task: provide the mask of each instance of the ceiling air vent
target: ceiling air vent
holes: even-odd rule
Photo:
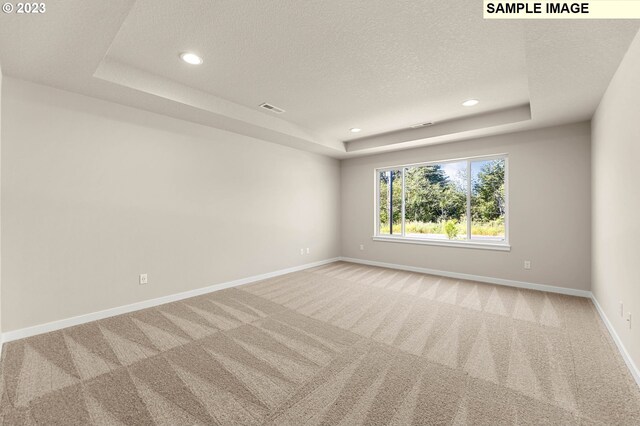
[[[267,103],[263,103],[258,106],[264,109],[268,110],[274,113],[281,114],[285,112],[286,111],[282,109],[273,105]]]
[[[413,129],[425,127],[433,125],[433,123],[431,122],[427,122],[425,123],[421,123],[412,125],[409,127]]]

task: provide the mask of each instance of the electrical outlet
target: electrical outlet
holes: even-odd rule
[[[364,249],[364,244],[360,244],[360,250],[363,251]]]
[[[310,254],[310,248],[306,248],[306,254]]]
[[[630,312],[627,315],[628,328],[631,329],[632,327],[632,316]]]
[[[139,277],[139,283],[140,285],[144,285],[148,283],[148,276],[145,272],[145,274],[140,274]]]
[[[619,308],[620,316],[623,317],[624,317],[624,314],[623,303],[621,300],[619,303]]]
[[[524,269],[529,270],[531,269],[531,261],[527,260],[525,260],[524,263]]]
[[[304,250],[302,247],[300,250],[300,254],[303,255],[304,255]]]

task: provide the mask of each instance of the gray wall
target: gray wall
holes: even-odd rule
[[[0,66],[0,168],[1,166],[2,138],[2,107],[1,109],[2,101],[2,92],[3,76],[2,71]],[[3,330],[2,325],[2,308],[1,310],[2,302],[2,285],[1,276],[2,266],[1,257],[2,249],[0,243],[0,333]],[[0,225],[1,223],[1,191],[0,193]],[[2,346],[1,335],[0,337],[0,349]],[[1,172],[0,174],[0,189],[1,187]],[[1,225],[0,227],[0,242],[1,240]],[[1,356],[1,350],[0,353]]]
[[[592,232],[593,236],[593,276],[592,291],[637,366],[640,366],[640,275],[638,271],[640,231],[640,192],[637,187],[639,181],[640,141],[640,109],[638,102],[640,93],[640,33],[635,38],[603,98],[592,121],[593,153],[593,178],[592,182],[593,214]],[[624,316],[630,311],[635,318],[630,329],[626,320],[620,314],[619,301],[624,303]]]
[[[342,162],[269,143],[6,77],[3,94],[2,217],[2,306],[3,332],[338,256],[343,256],[498,278],[590,290],[590,124],[583,123],[350,159]],[[373,168],[381,166],[488,154],[508,152],[510,172],[510,252],[373,242]],[[149,273],[150,283],[144,287],[137,284],[138,273]],[[524,259],[532,261],[532,270],[523,270]],[[302,247],[311,249],[311,255],[299,255]]]
[[[465,141],[351,159],[342,162],[342,254],[348,257],[461,273],[586,290],[590,289],[590,129],[588,122],[571,125]],[[372,241],[374,222],[374,169],[378,167],[490,154],[507,153],[509,157],[510,252],[503,252],[465,248],[419,245]],[[524,259],[532,262],[532,270],[523,270]],[[365,245],[364,252],[359,249],[360,243]]]
[[[2,303],[3,331],[8,331],[329,258],[339,256],[340,168],[337,160],[62,91],[5,77],[3,90],[2,189]],[[138,273],[148,273],[150,282],[145,286],[138,285]],[[311,249],[310,255],[299,255],[302,247]]]

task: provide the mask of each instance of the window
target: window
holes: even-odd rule
[[[508,249],[507,236],[508,213],[507,208],[507,155],[490,156],[383,168],[376,170],[376,230],[375,239],[447,245],[464,245],[485,248]]]

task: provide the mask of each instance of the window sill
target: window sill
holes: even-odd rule
[[[487,243],[467,241],[453,241],[421,239],[404,237],[398,236],[399,237],[383,236],[374,236],[371,238],[375,241],[379,241],[401,243],[423,245],[428,245],[449,247],[477,249],[501,251],[510,251],[511,247],[510,245],[504,242],[496,243]]]

